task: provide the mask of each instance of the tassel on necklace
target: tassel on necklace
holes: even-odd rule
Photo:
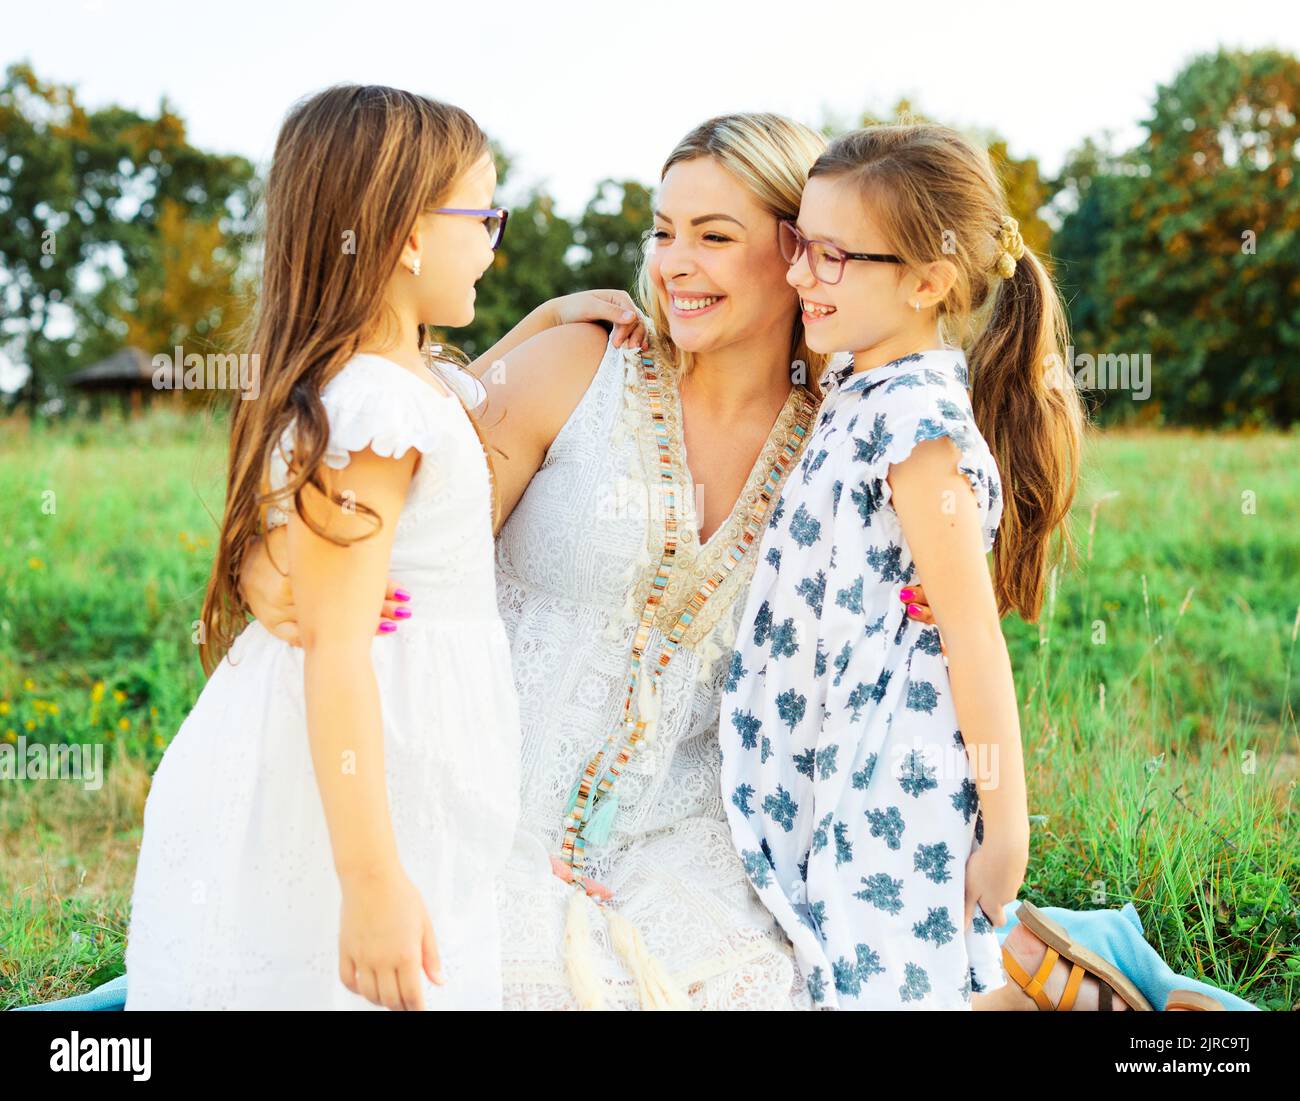
[[[579,1006],[583,1009],[600,1010],[605,1008],[601,978],[597,973],[591,945],[591,937],[587,911],[588,898],[580,880],[575,876],[575,889],[568,902],[564,938],[564,952],[566,971]]]

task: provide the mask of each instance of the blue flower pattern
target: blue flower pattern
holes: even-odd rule
[[[827,374],[825,400],[798,467],[774,502],[723,687],[720,735],[729,825],[754,889],[790,938],[813,1001],[820,1009],[968,1009],[972,992],[1001,986],[1000,952],[992,926],[978,909],[967,930],[957,928],[964,911],[964,866],[983,838],[978,791],[957,723],[938,631],[908,618],[897,591],[915,578],[912,556],[892,504],[887,475],[921,441],[948,437],[978,505],[986,551],[991,549],[1003,505],[999,472],[972,414],[966,358],[957,349],[921,352],[855,375],[850,367]]]

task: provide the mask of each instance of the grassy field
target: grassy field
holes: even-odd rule
[[[1291,1009],[1300,999],[1300,811],[1297,807],[1296,640],[1300,604],[1300,434],[1239,436],[1147,431],[1094,437],[1076,512],[1077,563],[1059,574],[1041,624],[1007,623],[1019,691],[1034,832],[1024,899],[1081,909],[1136,904],[1149,939],[1175,970],[1230,989],[1265,1009]],[[80,992],[121,973],[131,880],[148,777],[203,683],[192,635],[205,584],[222,492],[224,432],[201,421],[161,411],[135,421],[43,427],[0,421],[0,739],[105,745],[107,774],[99,791],[72,782],[0,781],[0,1009]]]

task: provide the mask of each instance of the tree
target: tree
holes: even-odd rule
[[[31,369],[26,396],[34,408],[60,376],[118,347],[126,338],[141,344],[147,352],[168,349],[180,339],[212,347],[233,324],[232,306],[242,300],[235,277],[248,233],[253,168],[245,158],[204,153],[187,143],[184,122],[163,101],[155,118],[111,105],[92,112],[79,105],[73,87],[43,83],[25,63],[10,66],[0,87],[0,216],[0,327]]]
[[[598,184],[595,196],[587,205],[575,229],[574,239],[581,252],[575,267],[580,284],[583,288],[608,288],[632,291],[642,256],[645,238],[652,225],[653,210],[651,190],[636,181],[604,179]]]
[[[1291,423],[1300,418],[1300,375],[1293,369],[1300,347],[1300,189],[1295,163],[1300,143],[1300,61],[1276,50],[1243,52],[1222,50],[1193,59],[1167,86],[1159,87],[1143,141],[1119,156],[1089,143],[1068,160],[1059,189],[1066,212],[1057,239],[1077,342],[1084,352],[1150,354],[1154,398],[1142,404],[1113,394],[1102,407],[1105,414],[1197,423]]]

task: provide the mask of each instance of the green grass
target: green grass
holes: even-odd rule
[[[1287,1009],[1300,1001],[1300,881],[1297,867],[1296,625],[1300,622],[1300,435],[1221,436],[1180,432],[1113,433],[1092,439],[1074,520],[1078,562],[1060,572],[1040,624],[1006,624],[1018,683],[1034,833],[1023,899],[1078,909],[1136,904],[1149,939],[1174,969],[1232,990],[1264,1008]],[[91,793],[72,783],[0,781],[0,1008],[78,993],[120,973],[135,852],[148,776],[203,684],[192,633],[202,599],[222,495],[224,431],[200,419],[159,411],[138,420],[40,426],[0,422],[0,737],[107,745],[105,787]]]

